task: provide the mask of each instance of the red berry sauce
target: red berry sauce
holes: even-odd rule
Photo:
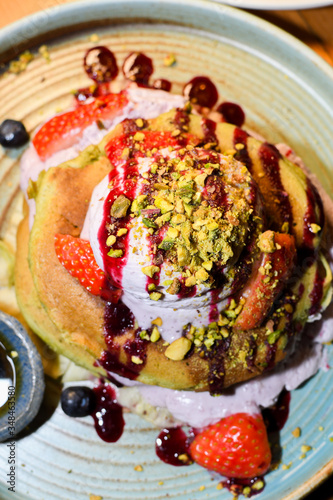
[[[262,413],[267,429],[269,433],[280,431],[284,426],[288,418],[291,396],[289,391],[283,390],[279,396],[278,400],[274,405],[269,408],[263,410]]]
[[[134,327],[135,319],[133,314],[127,306],[120,300],[117,304],[111,303],[109,302],[106,304],[104,317],[105,323],[105,331],[106,339],[108,336],[113,337],[124,334],[128,329],[132,329]]]
[[[176,466],[181,466],[190,465],[192,461],[189,454],[189,448],[192,437],[187,435],[181,427],[176,427],[178,428],[163,429],[159,434],[156,440],[155,447],[157,456],[165,463]]]
[[[226,488],[236,497],[237,497],[245,492],[244,490],[246,489],[246,497],[248,498],[253,496],[262,492],[265,486],[265,482],[262,476],[250,479],[246,479],[230,478],[220,483]]]
[[[170,92],[172,87],[172,83],[168,80],[164,79],[157,79],[153,82],[152,86],[154,89],[161,90],[168,92]]]
[[[115,56],[109,49],[103,46],[97,46],[87,51],[84,60],[84,68],[88,76],[98,84],[109,82],[113,80],[117,77],[118,73],[118,68]]]
[[[137,84],[147,86],[151,75],[153,72],[153,64],[151,59],[142,53],[132,52],[125,60],[123,64],[122,70],[125,77],[127,79],[137,83]]]
[[[272,189],[269,196],[278,200],[280,222],[288,224],[290,229],[293,227],[293,219],[292,210],[288,194],[285,191],[281,179],[279,162],[282,157],[280,153],[274,145],[266,143],[262,143],[258,151],[259,159],[267,177],[269,178]]]
[[[217,111],[222,114],[224,121],[235,125],[241,128],[244,123],[245,119],[245,115],[243,110],[238,104],[231,102],[223,102],[217,107]]]
[[[197,76],[191,80],[184,86],[183,91],[184,96],[188,98],[192,103],[200,106],[209,108],[213,108],[216,103],[218,99],[218,93],[216,87],[212,81],[208,77],[202,76]]]
[[[95,97],[93,98],[104,96],[110,93],[109,83],[100,83],[102,84],[94,85],[94,84],[91,86],[78,89],[75,93],[74,96],[78,104],[84,103],[88,98]]]
[[[125,425],[122,413],[122,407],[117,402],[115,392],[111,386],[102,384],[93,389],[96,397],[96,405],[92,414],[95,424],[95,428],[98,435],[101,439],[107,442],[116,442],[121,436]]]

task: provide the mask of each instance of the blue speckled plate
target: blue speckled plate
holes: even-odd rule
[[[131,50],[141,50],[154,59],[155,77],[168,78],[174,82],[174,92],[180,92],[183,84],[196,74],[210,75],[218,87],[221,99],[240,102],[246,112],[248,126],[262,133],[272,142],[287,141],[315,172],[329,193],[333,192],[332,169],[333,147],[332,134],[333,112],[333,70],[309,49],[282,31],[244,12],[216,3],[205,1],[189,1],[97,0],[94,4],[90,0],[48,9],[0,31],[0,45],[2,53],[17,55],[17,43],[30,44],[38,37],[39,43],[50,39],[50,30],[58,37],[49,43],[50,63],[40,57],[36,58],[23,73],[0,80],[0,120],[9,116],[23,120],[30,131],[50,114],[70,103],[70,90],[89,84],[82,70],[82,58],[85,50],[93,45],[87,36],[97,32],[100,37],[99,44],[107,44],[116,54],[120,63]],[[231,498],[229,491],[216,489],[217,483],[206,471],[196,466],[176,468],[160,463],[153,452],[156,430],[134,415],[126,415],[126,431],[118,443],[108,445],[97,438],[90,419],[75,420],[66,417],[58,407],[51,417],[34,432],[17,442],[18,478],[15,498],[37,500],[73,499],[87,500],[90,494],[100,495],[104,500],[176,498],[182,500]],[[333,471],[333,421],[331,417],[333,374],[332,370],[318,374],[302,387],[292,393],[290,418],[281,434],[282,462],[279,468],[268,475],[266,489],[259,495],[260,500],[298,499]],[[0,152],[0,174],[15,197],[17,185],[17,160],[5,156]],[[7,468],[7,450],[0,447],[0,498],[12,498],[5,483]],[[165,68],[163,61],[168,53],[176,54],[177,65]],[[300,458],[302,444],[313,447],[304,458]],[[290,433],[298,426],[303,430],[298,440]],[[333,364],[333,349],[328,347],[329,363]],[[134,471],[134,466],[141,464],[143,472]],[[87,32],[76,32],[81,27],[88,28]]]

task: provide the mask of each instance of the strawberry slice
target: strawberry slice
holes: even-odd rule
[[[114,303],[118,302],[121,294],[121,290],[114,288],[109,284],[103,271],[98,266],[95,260],[92,249],[89,242],[79,238],[75,238],[70,235],[55,234],[55,251],[60,262],[71,275],[79,280],[80,284],[86,288],[92,295],[100,296],[104,299]]]
[[[39,156],[43,161],[53,154],[62,149],[68,148],[74,144],[84,128],[99,120],[107,119],[111,119],[120,114],[123,108],[128,102],[128,100],[125,94],[109,94],[96,98],[94,101],[87,104],[81,104],[73,110],[54,116],[39,129],[32,141]]]
[[[223,419],[216,423],[209,426],[201,432],[197,434],[190,446],[190,452],[193,460],[203,467],[216,472],[229,478],[238,478],[240,479],[251,478],[262,475],[268,470],[271,462],[271,451],[269,445],[266,428],[263,420],[261,414],[253,415],[245,413],[237,413]]]
[[[192,134],[187,133],[183,134],[181,138],[177,137],[173,137],[171,132],[167,131],[157,131],[144,129],[137,132],[126,132],[120,135],[113,137],[104,148],[110,161],[115,166],[124,161],[124,150],[128,149],[131,150],[131,158],[143,155],[148,151],[163,149],[169,146],[174,147],[181,145],[183,147],[188,144],[195,145],[199,142],[198,138]],[[138,145],[140,149],[135,149],[134,145]],[[136,136],[140,138],[140,140],[136,140]]]
[[[273,237],[275,248],[271,253],[263,252],[261,253],[256,267],[249,281],[242,291],[241,298],[246,299],[242,309],[233,327],[241,330],[249,330],[260,326],[271,308],[276,298],[282,290],[287,280],[290,276],[294,263],[296,252],[295,242],[294,237],[288,234],[274,233],[271,231],[266,231]]]

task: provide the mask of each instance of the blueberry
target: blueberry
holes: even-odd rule
[[[93,390],[88,387],[84,386],[72,386],[64,389],[61,395],[61,405],[64,413],[71,417],[83,417],[91,414],[95,406],[95,394]]]
[[[22,122],[10,119],[5,119],[0,126],[0,143],[3,147],[8,148],[17,148],[22,146],[29,141],[29,135],[26,130]]]

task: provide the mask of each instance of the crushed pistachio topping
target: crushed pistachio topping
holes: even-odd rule
[[[113,246],[116,241],[116,236],[112,235],[108,236],[108,237],[106,241],[106,245],[109,246]]]
[[[119,249],[115,249],[113,250],[114,249],[110,250],[107,254],[109,257],[118,258],[119,258],[123,256],[123,250]]]
[[[310,224],[310,226],[311,232],[315,234],[321,231],[321,227],[317,224],[314,223]]]
[[[117,236],[119,237],[124,235],[127,234],[128,230],[127,228],[120,228],[117,232]]]
[[[184,359],[185,356],[191,348],[192,347],[192,343],[189,339],[184,337],[180,337],[174,341],[169,345],[165,351],[165,356],[170,359],[175,361],[179,361]]]
[[[264,486],[264,482],[262,480],[258,480],[252,485],[252,489],[257,490],[261,490]]]
[[[155,275],[154,274],[159,272],[160,270],[160,268],[158,266],[150,265],[142,268],[142,272],[146,275],[151,278]]]
[[[224,266],[237,259],[241,250],[245,245],[254,210],[253,203],[251,177],[246,167],[230,157],[225,157],[214,151],[208,151],[201,148],[189,148],[174,149],[170,146],[167,151],[153,153],[150,168],[141,174],[144,189],[130,205],[130,217],[141,217],[141,222],[151,236],[162,235],[152,247],[152,256],[162,250],[164,260],[170,264],[172,271],[167,286],[167,293],[174,294],[179,292],[180,283],[172,273],[186,273],[184,283],[187,288],[202,284],[209,288],[213,287],[215,266]],[[111,210],[119,217],[127,213],[128,201],[123,195],[114,202]],[[136,132],[134,139],[141,140],[142,132]],[[141,271],[151,277],[146,267]]]
[[[121,218],[126,216],[127,214],[128,208],[130,207],[131,203],[129,199],[125,196],[123,195],[119,195],[115,200],[112,205],[111,210],[110,212],[112,217],[117,218]]]
[[[27,67],[30,62],[34,59],[34,55],[29,51],[25,51],[19,56],[18,60],[11,61],[9,65],[8,73],[18,74],[24,71]]]
[[[168,54],[164,59],[163,63],[165,64],[163,65],[169,67],[174,65],[176,62],[176,58],[174,54]]]
[[[292,432],[292,434],[295,438],[299,438],[301,434],[301,430],[300,427],[295,428]]]
[[[155,343],[156,342],[160,339],[160,333],[157,327],[155,326],[152,331],[151,337],[150,338],[151,342]]]
[[[132,357],[131,355],[131,360],[133,363],[138,365],[143,364],[143,360],[137,356],[133,355]]]
[[[39,47],[38,51],[41,56],[48,62],[50,62],[50,54],[47,46],[45,45],[43,45]]]
[[[261,234],[260,235],[258,241],[258,246],[261,251],[265,253],[271,253],[275,251],[276,247],[274,239],[274,232],[270,230],[268,230]]]
[[[156,301],[160,300],[162,298],[162,294],[158,292],[153,292],[149,294],[150,299]]]

